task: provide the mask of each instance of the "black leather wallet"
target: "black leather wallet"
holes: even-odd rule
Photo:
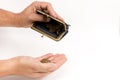
[[[56,41],[59,41],[68,33],[69,25],[62,21],[57,19],[42,11],[38,10],[37,9],[37,14],[43,15],[51,19],[50,20],[49,22],[37,22],[39,21],[34,22],[31,28],[36,31],[41,33],[41,34],[45,35],[50,38]]]

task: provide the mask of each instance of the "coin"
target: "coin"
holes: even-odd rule
[[[50,60],[46,59],[42,59],[41,62],[42,63],[50,63]]]

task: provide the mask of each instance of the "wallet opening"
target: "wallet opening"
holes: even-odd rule
[[[68,26],[70,26],[65,23],[47,14],[41,11],[37,11],[38,14],[41,14],[51,19],[50,20],[49,22],[42,22],[36,21],[34,22],[32,27],[31,28],[43,34],[44,35],[45,35],[54,40],[58,41],[62,39],[68,32]]]
[[[61,35],[61,33],[65,31],[64,26],[64,25],[58,22],[54,22],[56,21],[52,19],[48,22],[34,22],[33,26],[38,29],[44,32],[45,33],[50,35],[51,36],[55,37],[56,38]]]

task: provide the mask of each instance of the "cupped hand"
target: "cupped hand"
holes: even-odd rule
[[[66,58],[64,54],[54,54],[56,55],[51,54],[48,54],[44,55],[40,57],[35,58],[27,56],[21,56],[10,59],[13,63],[14,61],[14,66],[12,70],[13,70],[13,75],[18,75],[30,77],[35,78],[39,77],[40,78],[44,78],[42,77],[46,76],[52,72],[56,70],[65,63],[67,59]],[[41,61],[43,59],[47,59],[51,61],[48,63],[42,63]]]

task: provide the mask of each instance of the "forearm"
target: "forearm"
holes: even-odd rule
[[[1,9],[0,10],[0,26],[18,26],[19,22],[19,17],[17,16],[18,14],[8,11]]]
[[[0,77],[6,76],[14,74],[14,63],[10,60],[0,60]]]

